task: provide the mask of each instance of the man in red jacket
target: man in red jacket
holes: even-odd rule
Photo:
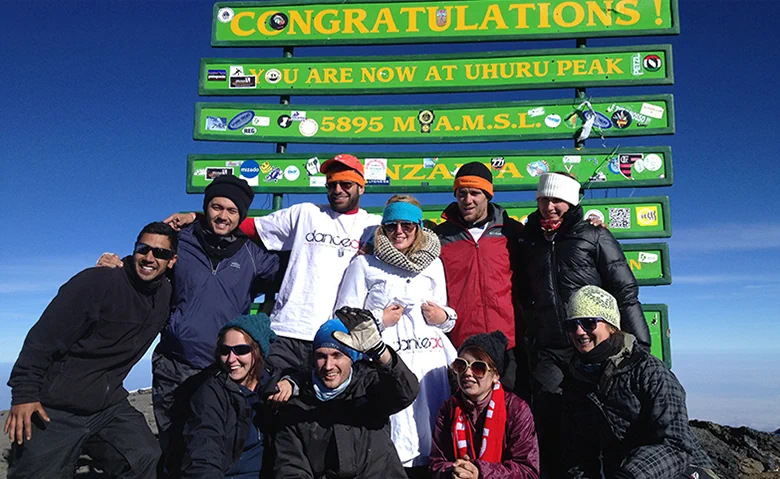
[[[510,217],[502,207],[491,202],[493,195],[492,173],[483,163],[473,162],[464,165],[458,170],[453,188],[456,201],[449,205],[441,216],[446,220],[436,228],[442,244],[441,255],[447,283],[448,304],[457,311],[459,319],[450,334],[453,344],[458,348],[468,336],[500,330],[508,338],[508,348],[504,359],[505,371],[501,379],[504,387],[525,398],[529,397],[529,375],[524,343],[525,326],[519,293],[526,290],[517,283],[523,275],[515,275],[511,265],[520,264],[516,260],[518,240],[524,226]]]

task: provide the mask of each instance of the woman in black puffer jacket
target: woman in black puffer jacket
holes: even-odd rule
[[[620,246],[608,229],[593,225],[583,218],[583,212],[580,202],[580,184],[576,179],[566,173],[550,173],[541,175],[537,194],[538,210],[530,215],[522,238],[520,258],[527,263],[516,266],[526,271],[534,309],[528,314],[529,324],[528,335],[534,394],[534,412],[539,438],[543,472],[547,470],[551,477],[561,477],[561,446],[563,435],[561,384],[574,350],[561,326],[566,317],[566,307],[570,297],[578,289],[587,285],[600,286],[617,298],[624,323],[624,329],[636,337],[641,346],[649,350],[650,335],[638,298],[638,287]]]

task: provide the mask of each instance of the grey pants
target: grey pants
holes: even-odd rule
[[[9,479],[73,478],[77,461],[82,452],[87,452],[102,470],[121,479],[148,478],[156,477],[156,468],[161,453],[157,441],[149,428],[143,415],[128,403],[126,399],[119,403],[95,414],[87,415],[78,415],[44,406],[51,421],[47,423],[37,420],[33,421],[32,438],[21,445],[13,444],[8,475]]]

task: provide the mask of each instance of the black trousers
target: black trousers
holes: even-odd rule
[[[200,372],[201,369],[192,368],[187,364],[180,362],[160,353],[156,349],[152,357],[152,371],[153,375],[152,388],[152,400],[155,419],[157,425],[160,445],[164,453],[169,441],[168,429],[170,428],[174,418],[174,406],[178,398],[177,390],[186,380]]]
[[[8,475],[8,479],[53,479],[62,478],[72,479],[79,456],[87,451],[100,469],[120,479],[149,478],[156,477],[156,469],[160,454],[160,448],[143,415],[128,403],[126,399],[119,403],[92,415],[78,415],[44,406],[51,422],[33,421],[32,438],[21,445],[13,444]]]

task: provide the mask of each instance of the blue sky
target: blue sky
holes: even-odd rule
[[[7,7],[0,22],[2,117],[0,159],[4,168],[0,189],[6,225],[0,239],[0,363],[13,363],[27,331],[65,280],[94,261],[104,250],[126,254],[142,225],[178,210],[199,209],[201,198],[184,194],[187,153],[273,153],[273,145],[195,142],[191,135],[199,62],[202,57],[280,57],[281,48],[213,49],[209,45],[212,1],[51,1],[35,0]],[[780,73],[774,42],[780,3],[772,0],[680,0],[682,32],[680,36],[590,40],[588,46],[673,43],[675,86],[589,89],[592,97],[674,92],[678,131],[675,136],[606,140],[606,146],[672,145],[676,183],[670,188],[609,191],[610,197],[668,195],[671,199],[673,236],[669,241],[674,285],[641,289],[641,301],[669,304],[674,368],[688,390],[692,417],[775,428],[767,418],[779,417],[780,386],[761,386],[760,377],[780,377],[780,348],[776,343],[780,289],[778,163],[774,160],[779,123],[775,110],[780,101],[780,90],[773,84]],[[573,47],[574,40],[547,42],[517,42],[458,45],[295,48],[295,56],[376,55]],[[485,101],[496,99],[496,93],[349,97],[293,97],[292,103],[398,104]],[[568,141],[462,145],[469,150],[561,148]],[[501,92],[501,100],[571,97],[573,90]],[[382,150],[421,151],[421,146],[378,147],[365,145],[350,150],[358,153]],[[498,193],[496,202],[531,200],[532,193]],[[289,151],[340,151],[340,146],[292,145]],[[381,205],[388,195],[365,196],[364,204]],[[424,203],[449,202],[448,195],[426,195]],[[253,207],[270,206],[270,198],[258,194]],[[290,196],[284,204],[318,198]],[[723,378],[740,375],[739,388]],[[142,371],[133,387],[145,386]],[[755,409],[751,420],[742,414],[746,408]],[[601,141],[588,141],[587,147],[601,147]],[[9,402],[0,392],[0,410]],[[277,103],[273,97],[256,101]]]

